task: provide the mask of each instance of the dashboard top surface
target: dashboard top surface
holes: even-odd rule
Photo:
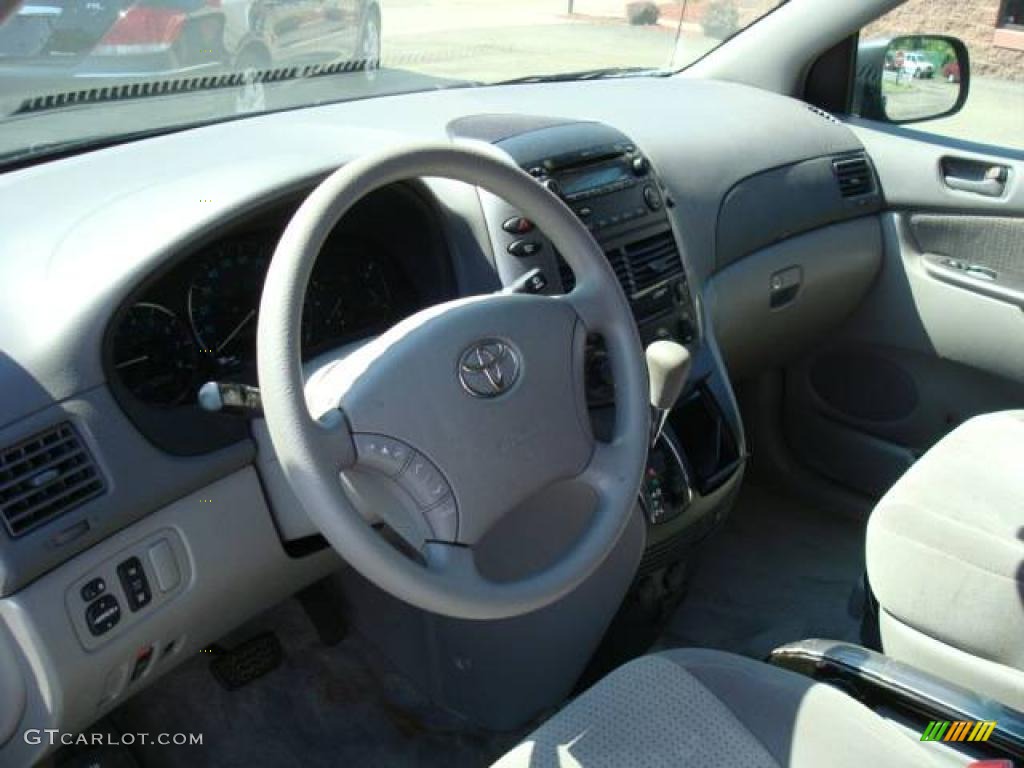
[[[102,383],[101,340],[111,314],[143,278],[189,242],[209,235],[252,208],[309,186],[322,175],[357,156],[407,141],[446,141],[448,123],[466,115],[503,112],[605,122],[629,135],[654,163],[677,205],[673,212],[685,259],[698,285],[713,271],[715,218],[723,196],[739,180],[757,172],[807,158],[861,148],[851,130],[815,114],[801,102],[744,86],[678,77],[523,85],[427,92],[338,104],[249,118],[100,150],[0,176],[0,193],[10,202],[0,210],[5,256],[0,261],[0,350],[0,379],[13,395],[0,403],[0,425]]]

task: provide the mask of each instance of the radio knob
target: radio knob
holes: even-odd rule
[[[547,178],[542,183],[545,188],[551,193],[556,196],[561,197],[562,193],[562,189],[558,181],[552,178]]]
[[[635,156],[632,161],[632,170],[636,176],[642,176],[646,175],[649,169],[649,164],[647,160],[644,156]]]
[[[662,205],[662,201],[656,189],[651,185],[646,185],[643,190],[643,194],[644,200],[648,207],[653,211],[657,211],[661,209]]]

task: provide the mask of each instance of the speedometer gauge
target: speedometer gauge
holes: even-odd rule
[[[137,303],[130,308],[119,324],[113,340],[113,365],[121,383],[141,401],[159,405],[171,405],[177,403],[190,392],[194,379],[196,364],[196,351],[187,327],[179,317],[165,307],[150,303]]]
[[[262,242],[247,240],[218,247],[205,260],[193,280],[188,295],[189,314],[193,330],[203,353],[210,355],[223,365],[255,359],[255,344],[258,308],[269,259],[269,254]]]

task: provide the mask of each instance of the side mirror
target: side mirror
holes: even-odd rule
[[[964,43],[955,37],[931,35],[916,35],[886,39],[863,41],[858,48],[853,105],[853,112],[863,117],[895,124],[904,124],[953,115],[962,108],[968,97],[970,72],[968,51]]]

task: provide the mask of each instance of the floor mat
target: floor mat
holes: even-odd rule
[[[860,596],[864,565],[864,524],[811,508],[766,487],[747,483],[725,527],[700,550],[688,593],[659,644],[663,647],[686,646],[709,647],[761,658],[782,643],[814,637],[858,642],[860,629]]]
[[[132,749],[144,768],[222,768],[297,765],[307,766],[486,766],[517,742],[519,734],[491,734],[475,729],[462,719],[429,703],[384,661],[368,642],[353,632],[332,648],[320,643],[310,621],[294,599],[251,622],[223,643],[230,646],[262,631],[275,631],[285,651],[280,667],[232,693],[224,689],[209,672],[210,659],[200,654],[115,711],[109,720],[123,733],[203,733],[202,746],[136,746]]]

